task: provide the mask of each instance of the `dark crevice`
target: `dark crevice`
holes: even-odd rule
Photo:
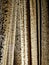
[[[41,8],[42,10],[41,5],[41,0],[39,1],[40,7],[40,65],[41,65],[42,55],[42,12]]]
[[[27,65],[32,65],[31,56],[31,31],[30,20],[30,0],[27,0],[26,4],[27,6],[26,5],[27,13],[27,20],[28,32],[28,37],[29,41],[28,39],[29,45],[28,43],[29,46],[28,47],[29,53],[28,51],[29,55],[28,56],[30,57],[29,61],[31,61],[27,63],[31,63]]]
[[[36,25],[37,37],[37,61],[38,63],[37,64],[39,65],[39,47],[38,36],[38,1],[36,0]]]

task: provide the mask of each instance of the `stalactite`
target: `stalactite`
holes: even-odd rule
[[[30,0],[30,20],[31,32],[30,30],[31,34],[31,59],[32,65],[37,65],[38,60],[37,59],[37,31],[35,30],[37,30],[36,26],[37,28],[36,21],[36,0]]]
[[[22,0],[20,2],[20,28],[21,40],[21,65],[25,65],[25,45],[24,32],[24,1]]]
[[[29,18],[28,20],[29,16],[28,13],[29,15],[28,11],[29,7],[28,9],[29,4],[28,6],[29,3],[28,0],[26,0],[28,1],[24,0],[24,32],[25,44],[25,65],[30,65],[30,47],[29,47],[31,43],[29,41],[30,37],[29,39]]]
[[[15,12],[15,0],[11,0],[10,2],[9,0],[10,10],[10,34],[8,35],[10,35],[9,39],[8,52],[8,58],[7,65],[13,65],[14,63],[14,51],[15,43],[16,31],[16,25]]]
[[[15,9],[16,11],[15,12],[16,24],[16,38],[15,47],[14,60],[14,65],[21,65],[21,36],[20,25],[20,21],[21,23],[20,18],[20,9],[21,11],[20,6],[19,0],[16,0],[16,1],[15,5],[16,3]]]

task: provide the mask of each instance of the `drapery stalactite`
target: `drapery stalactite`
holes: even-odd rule
[[[0,65],[49,65],[49,12],[48,5],[49,1],[47,0],[0,0]]]

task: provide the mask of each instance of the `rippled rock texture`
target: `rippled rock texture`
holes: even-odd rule
[[[0,0],[0,65],[49,65],[49,12],[48,5],[49,1],[47,0]]]

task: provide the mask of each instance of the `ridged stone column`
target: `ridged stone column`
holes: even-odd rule
[[[30,20],[31,32],[31,55],[32,65],[37,65],[38,60],[37,59],[37,30],[36,26],[37,28],[36,19],[36,0],[30,0]]]

